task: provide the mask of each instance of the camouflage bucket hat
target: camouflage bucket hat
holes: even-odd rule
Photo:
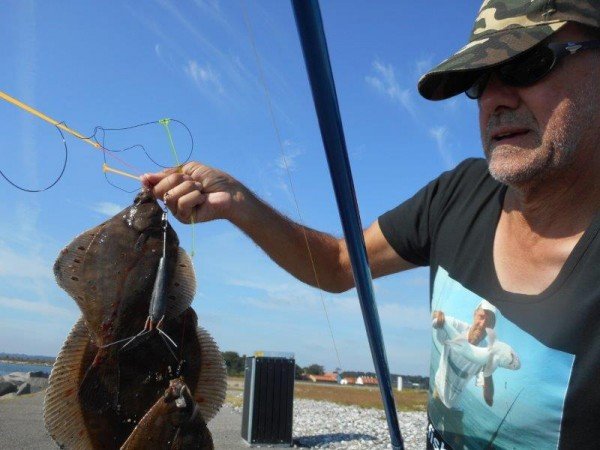
[[[468,44],[426,74],[419,80],[418,89],[422,96],[431,100],[443,100],[465,91],[476,81],[481,71],[503,63],[533,47],[560,29],[569,21],[600,28],[600,0],[484,0],[475,22]]]

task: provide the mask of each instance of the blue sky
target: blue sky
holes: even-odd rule
[[[38,2],[15,0],[2,3],[0,45],[4,69],[0,73],[0,89],[89,136],[96,126],[119,128],[168,117],[184,121],[194,137],[194,158],[231,173],[283,213],[297,220],[298,216],[244,17],[249,19],[302,218],[308,226],[340,236],[342,232],[290,4],[286,1],[239,1],[135,2]],[[426,102],[416,92],[418,76],[465,43],[480,2],[380,2],[327,0],[321,6],[363,226],[412,195],[428,181],[467,157],[481,155],[476,105],[463,96],[442,102]],[[39,195],[21,192],[0,178],[4,207],[0,228],[0,351],[55,355],[79,313],[75,304],[55,283],[51,267],[61,248],[79,233],[101,222],[129,204],[134,196],[108,185],[101,170],[102,153],[67,135],[69,158],[65,175],[55,187]],[[299,365],[318,363],[331,370],[338,365],[318,291],[300,283],[280,269],[239,231],[224,220],[195,226],[195,261],[198,289],[193,306],[222,349],[248,354],[258,350],[294,352]],[[374,281],[390,367],[393,373],[428,374],[430,335],[427,269],[420,269]],[[47,185],[59,173],[65,148],[55,128],[2,101],[0,105],[0,171],[30,189]],[[355,290],[339,295],[323,293],[343,369],[371,370],[373,366]],[[141,143],[158,163],[174,164],[165,135],[159,125],[106,135],[106,147],[118,149]],[[110,161],[113,166],[140,174],[158,168],[138,150],[119,155],[134,168]],[[180,156],[190,145],[182,127],[173,126],[173,136]],[[191,227],[174,224],[184,248],[192,249]]]

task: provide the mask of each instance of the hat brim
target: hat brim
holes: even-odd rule
[[[418,89],[423,97],[430,100],[443,100],[463,92],[472,86],[482,71],[506,62],[543,41],[565,25],[567,21],[558,21],[553,23],[527,27],[514,27],[486,34],[482,37],[471,41],[452,56],[427,73],[419,80]]]

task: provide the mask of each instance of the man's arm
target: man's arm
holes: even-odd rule
[[[345,240],[297,224],[275,210],[256,196],[242,184],[228,174],[192,161],[183,166],[181,173],[172,171],[144,175],[142,179],[145,186],[151,188],[156,198],[163,198],[167,194],[166,203],[176,217],[184,223],[208,221],[218,219],[227,219],[239,228],[257,244],[279,265],[301,281],[331,292],[342,292],[354,286],[350,260]],[[364,233],[367,253],[374,278],[415,267],[398,256],[382,234],[379,224],[376,220]]]

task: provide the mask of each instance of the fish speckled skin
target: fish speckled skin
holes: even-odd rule
[[[143,418],[123,445],[122,450],[154,449],[169,450],[213,450],[214,448],[211,435],[188,388],[180,377],[171,381],[163,397],[158,400]]]
[[[209,421],[223,404],[226,386],[225,366],[217,346],[206,331],[197,326],[197,316],[190,306],[195,292],[195,278],[191,261],[181,248],[176,234],[171,227],[167,228],[166,257],[166,294],[167,306],[162,329],[178,346],[173,348],[155,329],[137,338],[127,345],[110,343],[134,336],[144,329],[159,261],[163,253],[162,209],[148,191],[142,191],[135,199],[132,205],[105,222],[79,235],[60,254],[54,267],[57,282],[77,302],[82,314],[66,341],[51,374],[45,404],[45,422],[50,434],[61,447],[68,448],[118,449],[127,440],[135,426],[162,396],[173,377],[180,376],[186,380],[186,388],[202,411],[205,419]]]

